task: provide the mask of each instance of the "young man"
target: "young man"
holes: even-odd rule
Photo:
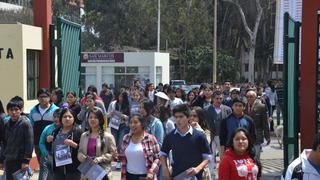
[[[29,118],[34,130],[34,136],[35,152],[40,166],[39,179],[39,180],[46,179],[48,174],[48,169],[46,165],[46,158],[42,156],[40,151],[39,144],[40,136],[45,127],[53,123],[53,115],[54,111],[59,108],[57,106],[50,102],[50,94],[49,90],[45,89],[40,89],[37,93],[39,104],[33,107],[29,115]]]
[[[23,111],[23,101],[16,99],[14,99],[9,101],[7,105],[7,110],[9,117],[10,115],[9,121],[5,124],[3,133],[4,137],[3,144],[3,148],[1,152],[0,163],[0,169],[5,168],[6,176],[7,180],[13,180],[12,174],[20,169],[25,172],[29,166],[29,162],[32,157],[33,148],[34,144],[33,137],[33,129],[27,117],[21,114]]]
[[[108,85],[109,84],[103,83],[102,87],[102,91],[100,92],[100,96],[102,99],[104,103],[105,108],[108,108],[113,98],[113,94],[111,90]]]
[[[287,180],[295,179],[300,180],[305,180],[307,179],[312,180],[316,180],[320,179],[320,133],[318,133],[315,139],[313,144],[312,149],[305,149],[298,158],[293,161],[288,167],[284,179]]]
[[[243,127],[243,128],[247,129],[250,134],[253,141],[254,142],[255,142],[256,136],[255,130],[255,126],[252,119],[248,116],[244,114],[245,103],[241,100],[237,98],[233,100],[233,104],[232,107],[233,113],[229,115],[226,119],[221,120],[219,139],[220,137],[220,163],[222,159],[225,151],[225,150],[230,147],[230,139],[233,131],[239,127]]]
[[[186,104],[181,104],[176,106],[173,110],[173,114],[176,120],[177,128],[171,132],[165,137],[161,150],[160,154],[161,162],[163,166],[163,175],[166,180],[173,179],[182,179],[188,177],[195,177],[199,180],[203,179],[202,178],[202,174],[203,170],[208,164],[212,157],[209,145],[206,138],[204,134],[194,129],[190,126],[189,121],[190,110]],[[167,163],[167,158],[171,149],[172,151],[173,160],[172,171],[171,175]]]

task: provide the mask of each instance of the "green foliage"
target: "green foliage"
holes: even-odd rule
[[[186,80],[191,83],[208,82],[212,82],[212,48],[207,46],[202,46],[200,47],[196,47],[192,49],[187,51],[186,57],[187,61],[187,71]],[[236,82],[240,80],[240,69],[239,62],[233,57],[223,52],[218,51],[217,70],[219,75],[218,77],[218,81],[223,82],[226,80],[231,80],[232,82]]]
[[[18,23],[33,25],[33,13],[31,9],[27,8],[23,8],[23,9],[18,11],[10,10],[12,11],[4,10],[0,10],[0,24],[10,24],[20,22]]]

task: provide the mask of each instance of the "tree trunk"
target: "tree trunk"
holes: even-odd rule
[[[255,47],[251,46],[250,45],[248,57],[249,61],[248,60],[249,65],[248,72],[248,81],[253,83],[255,79],[254,74],[254,69],[255,53]]]

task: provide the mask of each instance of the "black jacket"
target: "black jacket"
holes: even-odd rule
[[[69,132],[70,136],[69,140],[70,139],[72,140],[79,145],[75,148],[70,147],[71,151],[72,164],[56,167],[55,159],[54,154],[52,154],[53,160],[53,168],[56,173],[60,173],[64,174],[70,172],[78,172],[77,168],[80,164],[80,163],[77,157],[79,146],[80,138],[82,133],[81,129],[76,126],[74,126],[72,130]],[[54,139],[55,140],[58,134],[62,127],[58,127],[60,128],[56,128],[53,133]],[[55,151],[53,150],[52,152],[54,153]],[[54,147],[53,145],[52,147]]]
[[[32,157],[32,154],[34,146],[34,138],[32,125],[30,124],[29,119],[25,116],[21,115],[18,121],[13,123],[11,119],[5,124],[4,128],[3,149],[1,153],[0,163],[3,163],[6,159],[6,161],[19,160],[23,162],[21,163],[25,163],[28,164]]]

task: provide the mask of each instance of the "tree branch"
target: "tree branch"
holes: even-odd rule
[[[246,19],[245,15],[240,5],[238,5],[240,4],[232,0],[223,0],[224,2],[228,2],[236,6],[238,9],[243,23],[246,31],[250,37],[250,39],[253,35],[253,34],[252,30],[249,27],[247,22]],[[257,1],[259,0],[255,0]],[[260,3],[259,4],[260,6]]]
[[[256,3],[257,13],[258,11],[257,16],[257,20],[256,18],[254,29],[253,34],[255,37],[258,31],[259,26],[263,11],[262,6],[261,8],[260,0],[256,0]]]

